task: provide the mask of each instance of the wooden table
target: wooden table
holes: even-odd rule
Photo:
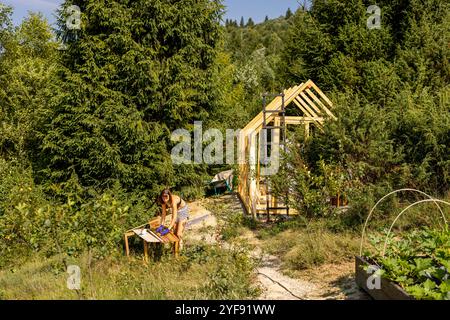
[[[160,225],[160,221],[159,217],[149,221],[149,223],[140,226],[126,231],[124,235],[126,255],[129,259],[130,254],[129,245],[129,237],[135,236],[139,236],[143,239],[144,253],[144,261],[147,263],[149,259],[148,252],[149,247],[148,244],[151,243],[173,243],[173,252],[175,257],[179,257],[179,238],[171,231],[167,234],[163,236],[159,235],[155,231]],[[150,229],[144,228],[150,224]],[[145,233],[141,231],[146,230]]]

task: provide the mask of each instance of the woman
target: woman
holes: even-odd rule
[[[161,223],[159,224],[164,225],[167,212],[168,208],[172,211],[172,216],[170,224],[168,228],[170,230],[174,230],[176,235],[179,239],[180,251],[182,248],[182,238],[183,234],[187,221],[189,218],[189,208],[186,202],[180,197],[171,193],[169,189],[164,189],[161,193],[158,200],[162,207]]]

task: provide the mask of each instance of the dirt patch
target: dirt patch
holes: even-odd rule
[[[205,242],[209,244],[217,243],[218,234],[217,233],[217,218],[208,210],[204,206],[204,200],[191,203],[189,203],[190,213],[190,218],[187,224],[184,237],[185,244],[189,245],[189,243],[196,242]]]

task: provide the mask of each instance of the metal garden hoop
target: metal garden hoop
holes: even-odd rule
[[[434,202],[438,208],[446,224],[447,224],[447,222],[444,214],[441,208],[438,203],[442,201],[434,198],[426,193],[416,189],[406,188],[405,189],[401,189],[393,191],[381,198],[374,206],[370,211],[368,216],[366,219],[362,232],[360,247],[360,256],[362,256],[362,252],[363,248],[364,240],[366,233],[366,229],[369,221],[372,216],[375,209],[380,203],[388,197],[397,193],[409,191],[410,192],[416,192],[421,194],[429,198],[428,202]]]
[[[431,202],[437,202],[445,204],[449,206],[450,206],[450,203],[442,200],[434,199],[427,199],[419,201],[418,201],[410,205],[401,212],[396,218],[391,225],[386,237],[382,253],[382,257],[386,256],[385,255],[385,252],[387,248],[387,244],[389,239],[390,234],[395,224],[402,215],[408,210],[414,206],[415,206],[422,203]],[[448,222],[443,214],[443,218],[446,226],[448,226]]]

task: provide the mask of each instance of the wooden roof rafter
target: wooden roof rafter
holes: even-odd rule
[[[295,99],[294,102],[297,107],[303,112],[305,117],[308,117],[313,119],[317,119],[318,117],[318,115],[317,115],[311,110],[309,108],[303,100],[299,99]],[[317,120],[313,120],[313,122],[317,125],[320,130],[323,130],[322,121]]]
[[[292,87],[284,91],[285,99],[285,106],[289,106],[292,102],[302,111],[305,117],[311,119],[314,124],[321,129],[323,129],[323,123],[326,117],[329,117],[335,120],[338,118],[329,110],[333,107],[332,102],[328,99],[324,93],[316,86],[312,80],[308,80],[308,81],[297,86]],[[264,120],[264,115],[261,111],[254,119],[251,120],[243,130],[244,135],[257,131],[255,132],[261,131]],[[266,110],[281,110],[282,106],[282,98],[278,96],[266,106]],[[267,113],[265,119],[267,123],[269,123],[279,116],[275,113]]]

